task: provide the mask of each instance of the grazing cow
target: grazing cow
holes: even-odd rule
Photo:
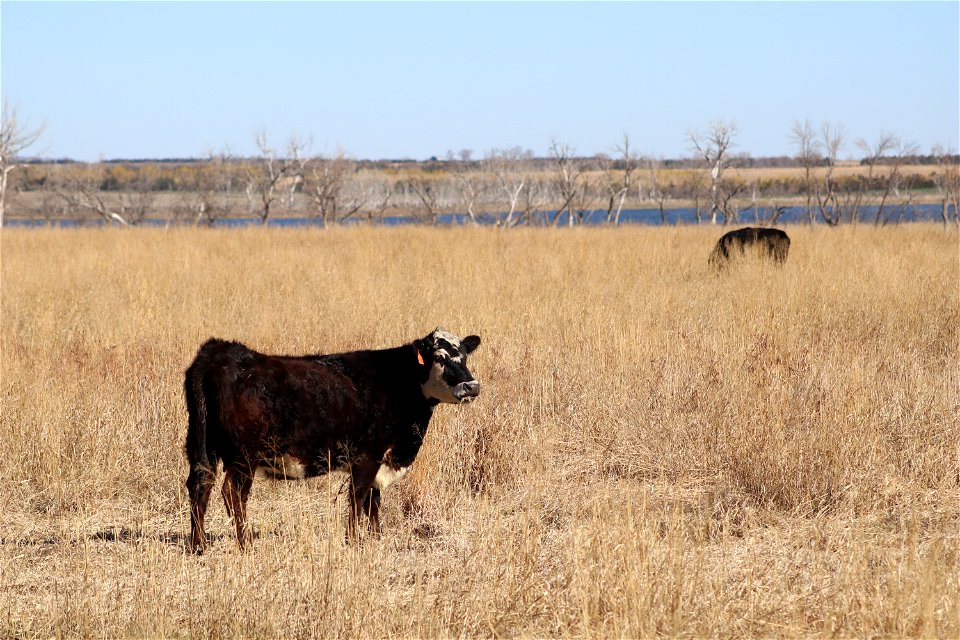
[[[742,254],[749,247],[755,247],[759,249],[767,256],[771,257],[779,263],[786,262],[790,246],[790,239],[784,231],[778,229],[746,227],[726,233],[718,241],[709,258],[709,262],[713,267],[722,268],[732,257],[731,252],[736,249]]]
[[[212,339],[203,344],[185,376],[185,390],[189,420],[185,451],[191,468],[186,482],[191,502],[191,550],[200,554],[205,546],[204,517],[220,460],[226,470],[222,493],[227,510],[234,520],[240,549],[251,543],[252,536],[246,525],[246,503],[257,467],[277,477],[304,478],[341,470],[350,474],[348,537],[356,539],[361,511],[369,517],[369,531],[379,535],[380,491],[404,474],[418,453],[435,406],[440,403],[461,404],[477,398],[481,386],[467,368],[466,357],[480,345],[480,337],[473,335],[461,339],[440,328],[422,338],[396,348],[307,356],[267,356],[238,343]]]

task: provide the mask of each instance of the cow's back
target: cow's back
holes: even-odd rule
[[[758,247],[777,262],[784,262],[787,258],[790,246],[790,240],[786,232],[779,229],[756,227],[747,227],[730,231],[721,236],[709,258],[709,263],[715,266],[721,266],[732,257],[731,252],[736,251],[742,253],[749,247]]]
[[[368,428],[381,417],[384,401],[381,386],[369,384],[364,375],[337,356],[266,356],[236,342],[209,340],[201,348],[188,376],[199,378],[209,413],[215,413],[208,426],[208,446],[224,461],[240,456],[258,459],[280,454],[290,454],[305,463],[309,475],[316,475],[341,466],[352,449],[373,444],[370,440],[383,435]]]

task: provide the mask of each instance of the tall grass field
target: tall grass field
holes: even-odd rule
[[[457,228],[205,229],[3,229],[0,245],[2,309],[0,422],[0,637],[435,637],[883,637],[960,638],[960,255],[957,232],[917,223],[900,227],[786,228],[794,243],[782,268],[749,256],[719,274],[706,261],[721,227],[530,229]],[[472,405],[439,407],[411,473],[384,492],[383,537],[346,545],[343,475],[288,483],[257,477],[248,508],[256,539],[250,552],[240,552],[217,488],[207,517],[212,543],[202,557],[188,554],[183,373],[203,341],[212,336],[234,339],[265,353],[303,354],[398,346],[439,327],[483,338],[469,365],[484,386]]]

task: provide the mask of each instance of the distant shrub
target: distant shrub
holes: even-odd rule
[[[155,179],[151,184],[149,189],[152,191],[177,191],[177,186],[176,181],[171,177],[166,176]]]

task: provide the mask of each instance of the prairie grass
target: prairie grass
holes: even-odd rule
[[[524,229],[444,228],[3,230],[2,236],[2,382],[0,392],[0,636],[407,637],[959,637],[960,633],[960,425],[958,237],[932,224],[891,228],[788,228],[794,244],[783,268],[748,257],[719,276],[705,266],[717,228]],[[267,353],[307,353],[396,346],[440,326],[484,338],[470,365],[484,385],[480,400],[466,407],[440,406],[413,472],[384,494],[384,538],[346,546],[339,476],[296,483],[256,480],[249,511],[257,537],[252,552],[240,553],[218,497],[207,514],[215,542],[202,558],[184,553],[187,513],[182,375],[202,341],[211,336],[236,339]]]

